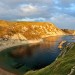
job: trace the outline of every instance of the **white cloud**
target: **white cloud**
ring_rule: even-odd
[[[28,3],[35,4],[41,4],[39,3],[44,4],[53,4],[54,1],[52,0],[0,0],[2,2],[8,4],[16,4],[23,3],[30,4]]]
[[[16,14],[22,18],[23,16],[23,18],[26,17],[31,17],[29,18],[38,17],[43,17],[48,15],[49,14],[45,15],[47,12],[45,11],[49,10],[47,8],[49,7],[45,6],[40,6],[29,4],[23,4],[21,5],[17,8],[16,9],[18,12],[18,14]],[[48,11],[48,13],[49,13],[49,12]]]
[[[36,13],[39,9],[35,6],[33,6],[29,4],[30,5],[22,5],[20,8],[20,10],[24,12],[24,13],[28,12],[26,13],[31,12],[35,12]]]
[[[66,29],[70,28],[68,29],[75,29],[75,17],[70,16],[66,14],[62,14],[60,15],[52,16],[50,19],[51,22],[55,23],[58,27]]]
[[[14,20],[29,21],[51,21],[56,24],[56,25],[60,27],[63,26],[65,28],[73,26],[71,27],[75,28],[75,0],[0,0],[0,19],[10,20]]]
[[[45,21],[46,19],[41,17],[37,18],[26,18],[28,17],[21,19],[17,19],[17,21]]]

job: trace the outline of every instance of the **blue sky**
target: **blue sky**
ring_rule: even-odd
[[[14,21],[12,20],[19,21],[46,21],[54,23],[57,27],[61,28],[70,29],[75,29],[75,0],[0,0],[0,19],[9,20]]]

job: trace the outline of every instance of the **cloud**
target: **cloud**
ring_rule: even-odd
[[[15,21],[46,21],[46,19],[41,17],[37,18],[29,18],[25,17],[27,18],[18,19]]]
[[[36,6],[28,5],[23,5],[25,6],[21,5],[23,6],[20,8],[23,12],[37,12],[37,10],[38,10]]]
[[[11,0],[13,1],[9,0],[1,0],[1,2],[8,4],[15,4],[24,3],[29,4],[27,3],[37,4],[41,4],[39,3],[46,4],[51,4],[55,1],[51,0]]]
[[[75,3],[75,0],[60,0],[61,4],[64,4],[69,5],[73,3]]]
[[[34,6],[30,4],[27,5],[25,4],[20,6],[19,6],[18,10],[20,13],[22,17],[22,15],[25,16],[29,16],[37,14],[40,10],[37,6]]]
[[[75,22],[73,21],[75,17],[75,0],[0,0],[0,19],[9,20],[23,20],[23,21],[27,19],[27,21],[51,21],[57,25],[59,28],[60,26],[61,28],[60,23],[62,23],[62,28],[63,26],[67,28],[67,25],[68,24],[68,26],[70,26],[72,22],[72,25],[75,29],[74,23],[75,25]],[[68,21],[71,23],[67,23]],[[69,18],[70,20],[70,21],[68,20]]]
[[[58,3],[56,3],[60,6],[65,8],[66,7],[70,7],[71,4],[75,4],[75,0],[57,0]]]
[[[57,15],[50,18],[50,21],[56,24],[59,28],[70,29],[75,29],[75,17],[70,16],[66,14],[60,14],[62,15]]]

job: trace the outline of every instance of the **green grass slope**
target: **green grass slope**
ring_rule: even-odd
[[[54,60],[56,61],[46,67],[39,70],[34,71],[30,71],[24,74],[25,75],[75,75],[75,43],[69,43],[66,45],[67,46],[63,48],[60,54],[56,60]]]

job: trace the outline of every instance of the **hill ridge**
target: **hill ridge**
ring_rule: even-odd
[[[62,30],[58,28],[53,24],[50,22],[24,22],[16,21],[18,22],[7,21],[3,20],[5,21],[1,20],[0,21],[0,37],[4,37],[6,35],[12,36],[17,33],[19,33],[26,37],[28,39],[37,39],[46,37],[51,36],[64,35],[65,34]]]

